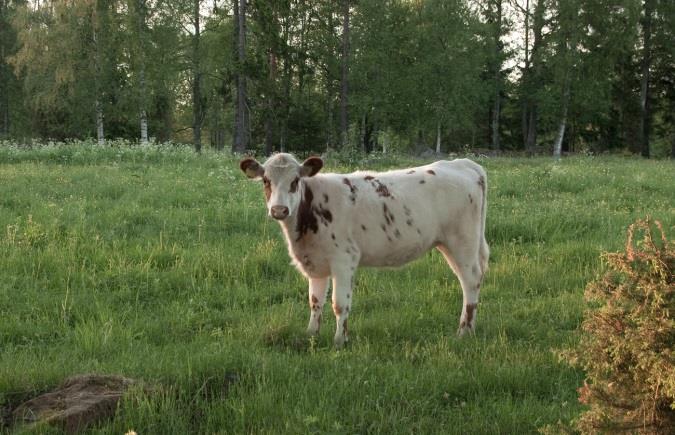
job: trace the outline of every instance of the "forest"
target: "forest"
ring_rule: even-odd
[[[160,142],[191,143],[196,151],[206,148],[265,154],[285,150],[302,153],[347,150],[414,153],[470,151],[497,155],[503,153],[546,154],[620,152],[652,157],[675,156],[675,2],[665,0],[123,0],[0,0],[0,140],[29,144],[35,140],[126,139],[133,143]]]

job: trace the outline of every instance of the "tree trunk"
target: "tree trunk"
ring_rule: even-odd
[[[328,119],[327,125],[326,140],[326,150],[331,149],[334,145],[334,119],[333,100],[329,97],[327,100],[327,107],[326,107]]]
[[[370,154],[373,150],[373,129],[374,127],[371,121],[365,113],[364,118],[364,134],[363,139],[364,149],[365,153]]]
[[[9,136],[10,122],[9,118],[10,104],[9,98],[10,76],[8,72],[8,67],[5,61],[5,56],[6,58],[4,41],[0,41],[0,138],[4,138]]]
[[[650,146],[649,139],[651,115],[650,110],[650,81],[651,49],[652,17],[654,10],[654,0],[645,0],[644,5],[644,16],[642,21],[643,39],[643,54],[641,62],[641,81],[640,104],[640,128],[639,132],[640,144],[640,150],[642,157],[650,158]]]
[[[95,103],[96,117],[97,136],[97,140],[99,145],[103,145],[105,143],[104,130],[104,119],[102,105],[99,99],[96,99]]]
[[[145,55],[144,30],[146,19],[146,4],[145,0],[138,0],[138,34],[139,48],[138,52],[139,70],[139,89],[140,111],[140,123],[141,143],[146,144],[148,141],[148,126],[146,105],[147,97],[145,77]]]
[[[237,18],[236,32],[237,50],[237,78],[236,76],[237,88],[235,126],[234,152],[244,153],[248,147],[248,135],[246,105],[246,78],[245,73],[246,25],[245,21],[246,17],[246,8],[247,4],[246,0],[235,0],[235,14]]]
[[[541,76],[541,60],[539,54],[543,40],[543,35],[545,4],[544,0],[539,0],[535,7],[533,29],[533,45],[531,53],[530,69],[527,76],[528,92],[532,93],[536,92],[537,83]],[[527,139],[525,145],[526,150],[534,153],[537,142],[537,133],[538,111],[536,99],[528,97],[528,109],[529,115],[527,118]]]
[[[441,125],[439,121],[437,124],[436,149],[436,154],[440,154],[441,152]]]
[[[565,78],[563,95],[562,108],[562,112],[557,135],[554,144],[554,148],[553,153],[556,160],[559,160],[561,157],[562,148],[562,144],[566,127],[570,95],[570,82],[569,71],[568,74]]]
[[[283,117],[280,134],[279,147],[280,152],[285,152],[287,143],[288,126],[288,122],[290,115],[291,83],[292,79],[292,72],[291,57],[289,53],[287,53],[283,60],[284,60],[283,76],[284,81],[283,86],[283,99],[282,104],[283,108],[282,115]],[[290,25],[290,18],[286,16],[284,24],[283,38],[286,44],[291,44]]]
[[[192,62],[193,76],[193,87],[192,91],[193,107],[193,142],[196,152],[201,152],[202,145],[201,142],[201,130],[203,118],[202,109],[201,81],[200,48],[200,0],[193,0],[193,25],[194,25]]]
[[[530,153],[534,153],[536,145],[537,133],[537,109],[535,104],[531,100],[527,121],[527,137],[525,145],[525,149]]]
[[[501,61],[502,45],[500,40],[502,29],[502,0],[496,0],[496,9],[494,42],[495,48],[493,64],[494,70],[494,99],[492,111],[491,129],[492,141],[492,148],[496,150],[500,149],[499,123],[500,121],[501,95]]]
[[[234,64],[235,66],[235,71],[234,78],[236,90],[234,94],[234,125],[232,131],[232,138],[231,151],[232,153],[241,152],[238,148],[238,129],[240,112],[239,114],[239,77],[240,73],[238,64],[235,60]],[[232,48],[231,46],[233,59],[238,58],[239,22],[239,0],[233,0],[233,20],[234,20],[232,28],[233,29]]]
[[[526,0],[524,11],[525,14],[524,19],[524,50],[525,48],[524,61],[525,64],[522,71],[521,82],[521,86],[524,90],[525,88],[526,81],[529,75],[530,66],[529,43],[529,35],[530,31],[529,26],[529,0]],[[522,135],[523,145],[527,144],[528,124],[529,110],[528,97],[521,95],[522,102],[521,111],[521,117]]]
[[[98,26],[98,11],[94,10],[93,31],[92,35],[94,44],[95,54],[95,86],[96,90],[95,105],[96,120],[97,140],[99,145],[105,144],[104,127],[104,121],[103,108],[101,100],[102,92],[102,83],[101,85],[102,77],[101,54],[101,42],[98,36],[97,30]]]
[[[273,151],[274,131],[274,118],[275,110],[274,91],[276,80],[276,55],[273,50],[270,50],[268,54],[268,58],[269,76],[268,74],[270,88],[267,95],[267,112],[265,122],[265,155],[271,155]]]
[[[342,52],[341,90],[340,99],[340,114],[341,128],[340,132],[341,136],[341,144],[344,149],[348,142],[348,85],[349,59],[349,20],[350,16],[349,9],[349,0],[342,0],[343,14]]]
[[[140,74],[140,91],[142,103],[140,104],[142,105],[140,113],[140,123],[141,143],[144,144],[148,143],[148,127],[147,112],[144,106],[145,106],[146,97],[145,96],[145,74],[143,69]]]

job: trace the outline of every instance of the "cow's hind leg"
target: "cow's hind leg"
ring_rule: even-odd
[[[463,293],[463,306],[457,335],[462,336],[468,332],[473,333],[475,325],[481,282],[483,277],[483,273],[479,257],[478,246],[468,246],[465,242],[444,244],[437,247],[459,279]]]
[[[348,340],[348,333],[347,320],[351,311],[353,279],[356,266],[356,263],[343,265],[333,270],[333,282],[332,305],[336,320],[336,331],[334,339],[335,346],[340,350]]]
[[[310,278],[309,283],[309,295],[310,317],[307,333],[313,336],[318,335],[320,326],[323,307],[326,297],[326,293],[328,282],[328,278]]]

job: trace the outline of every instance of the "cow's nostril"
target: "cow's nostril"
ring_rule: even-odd
[[[270,211],[273,218],[278,219],[283,219],[287,217],[289,213],[289,211],[288,207],[284,206],[272,206]]]

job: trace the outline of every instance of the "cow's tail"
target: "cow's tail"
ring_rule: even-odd
[[[479,259],[482,275],[486,273],[488,269],[488,263],[490,251],[485,236],[485,232],[487,208],[487,175],[484,169],[480,166],[478,166],[479,170],[477,171],[479,176],[478,183],[482,191],[482,198],[480,218],[481,222],[480,224]]]

